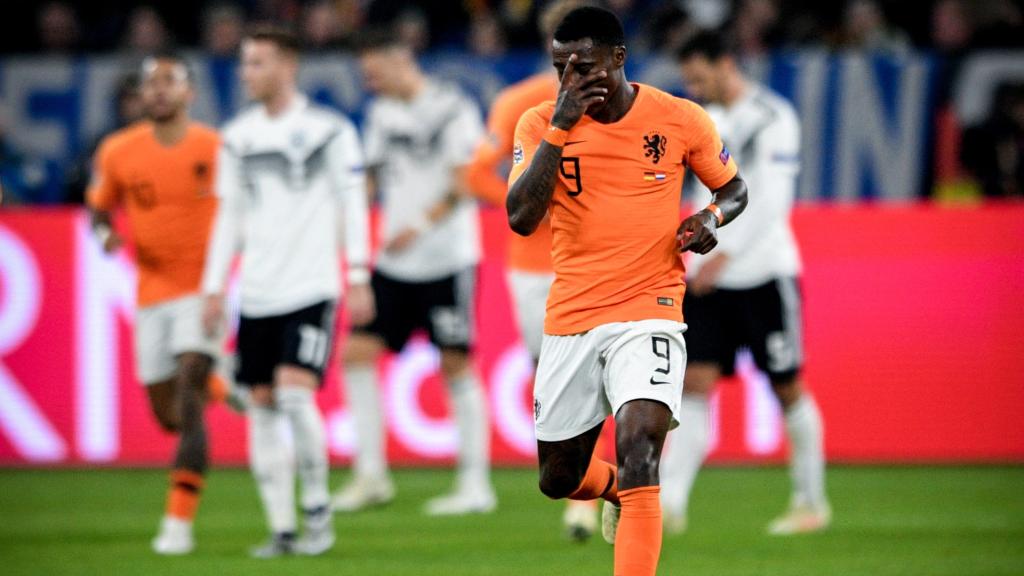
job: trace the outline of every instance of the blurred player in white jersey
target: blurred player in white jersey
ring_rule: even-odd
[[[234,254],[241,250],[241,318],[239,323],[237,380],[252,388],[249,415],[250,460],[273,537],[265,544],[252,550],[253,557],[267,558],[293,553],[311,555],[323,553],[333,545],[335,537],[329,505],[327,444],[323,419],[315,399],[332,347],[336,303],[340,295],[339,231],[343,224],[349,271],[348,303],[353,319],[364,322],[373,317],[373,298],[368,286],[368,220],[361,144],[354,126],[341,115],[315,105],[297,91],[298,43],[294,36],[283,30],[263,27],[248,35],[242,45],[242,79],[255,104],[240,114],[224,128],[217,186],[221,201],[208,254],[203,286],[207,298],[204,319],[210,331],[223,321],[223,293]],[[297,468],[301,483],[305,533],[297,539],[294,476]],[[280,431],[282,422],[291,429],[295,452],[294,460]]]
[[[719,232],[719,245],[707,255],[694,255],[687,266],[688,280],[683,312],[689,327],[686,337],[690,358],[686,371],[679,429],[671,435],[662,470],[662,501],[667,529],[678,532],[686,529],[687,506],[693,481],[708,449],[710,433],[709,397],[721,375],[732,373],[736,352],[748,347],[758,368],[767,374],[783,410],[791,451],[792,500],[788,511],[769,525],[768,532],[777,536],[826,529],[832,517],[824,486],[823,426],[818,407],[800,377],[802,362],[801,299],[799,290],[800,256],[789,221],[799,170],[800,122],[789,101],[745,77],[723,39],[715,33],[700,33],[681,49],[679,59],[686,88],[693,97],[703,102],[737,162],[742,163],[750,191],[748,209],[734,224]],[[698,205],[707,200],[709,192],[701,186],[694,201]]]
[[[450,397],[458,434],[458,469],[454,492],[427,502],[425,513],[438,515],[490,512],[497,504],[490,481],[490,435],[485,394],[470,364],[476,268],[479,260],[478,216],[474,201],[466,195],[465,171],[484,129],[477,107],[458,88],[429,78],[420,70],[412,50],[386,33],[370,34],[360,53],[367,88],[379,95],[368,110],[364,132],[369,175],[382,199],[383,215],[381,242],[372,281],[378,312],[374,322],[355,328],[344,353],[346,394],[358,428],[353,480],[335,495],[333,503],[336,511],[349,511],[389,501],[395,494],[386,463],[385,431],[374,364],[385,348],[398,353],[416,330],[425,330],[440,352],[440,369]]]

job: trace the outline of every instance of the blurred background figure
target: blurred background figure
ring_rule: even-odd
[[[47,53],[57,53],[68,54],[80,47],[81,37],[81,31],[75,10],[70,4],[63,2],[50,2],[42,5],[39,10],[37,19],[39,46],[40,50]]]
[[[158,52],[170,46],[171,42],[170,34],[162,17],[154,7],[144,6],[134,10],[129,17],[124,36],[124,50],[137,55],[144,56]]]
[[[961,153],[962,163],[980,183],[984,196],[996,198],[1024,198],[1024,83],[1007,83],[999,86],[995,92],[990,116],[978,125],[970,127],[965,131]]]
[[[246,24],[244,12],[235,4],[218,4],[210,7],[205,13],[203,19],[203,49],[213,57],[221,58],[236,57],[245,29]]]
[[[868,51],[875,51],[892,54],[901,54],[906,52],[910,46],[909,39],[904,32],[890,25],[880,4],[875,0],[853,0],[847,4],[844,16],[845,45],[852,49]]]

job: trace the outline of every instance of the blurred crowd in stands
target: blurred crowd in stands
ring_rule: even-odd
[[[248,24],[267,21],[294,26],[310,53],[351,49],[360,31],[388,24],[418,50],[457,50],[483,57],[498,57],[518,51],[536,51],[539,45],[536,20],[546,0],[186,0],[145,4],[123,0],[57,1],[7,4],[0,26],[0,54],[70,55],[114,52],[140,56],[167,48],[196,48],[213,57],[233,58]],[[756,57],[778,49],[813,48],[899,55],[921,50],[940,57],[947,88],[965,54],[984,49],[1024,49],[1024,0],[608,0],[604,3],[619,14],[628,32],[630,52],[671,54],[695,32],[705,28],[726,30],[742,57]],[[946,150],[938,142],[936,157],[955,158],[956,172],[965,172],[986,196],[1024,196],[1024,83],[1007,82],[994,96],[990,116],[976,126],[956,127],[956,145]],[[10,142],[0,101],[0,178],[6,188],[31,188],[33,179],[46,178],[44,166],[18,152]],[[141,110],[131,77],[117,91],[118,125],[137,119]],[[67,201],[79,201],[88,179],[89,159],[85,154],[67,169]],[[939,89],[936,117],[949,107],[949,89]]]
[[[118,51],[146,53],[169,45],[199,47],[212,54],[233,55],[248,22],[263,21],[291,24],[301,33],[308,51],[346,49],[363,27],[394,23],[409,42],[422,49],[454,48],[492,57],[518,49],[534,49],[537,43],[536,20],[546,2],[542,0],[184,0],[149,4],[114,0],[83,2],[55,1],[6,7],[0,48],[6,52],[64,53]],[[972,48],[1024,46],[1024,6],[1018,0],[853,0],[826,2],[819,0],[606,0],[606,4],[620,15],[627,29],[633,51],[672,51],[698,28],[726,28],[745,56],[781,47],[807,46],[899,52],[915,47],[950,53]],[[35,21],[29,27],[19,13]]]

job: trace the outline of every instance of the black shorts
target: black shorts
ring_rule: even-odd
[[[377,271],[373,273],[371,283],[376,303],[377,316],[368,326],[356,327],[354,331],[376,335],[382,339],[391,351],[400,352],[415,331],[421,329],[426,331],[431,342],[439,348],[469,351],[473,340],[473,315],[476,269],[472,267],[438,280],[423,282],[411,282],[395,279]]]
[[[720,289],[702,296],[685,295],[683,309],[688,329],[685,335],[689,363],[712,363],[718,365],[725,375],[733,375],[736,353],[742,348],[749,348],[758,368],[767,374],[773,383],[789,383],[799,372],[803,363],[801,301],[798,279],[792,278],[780,278],[757,287],[740,290]]]
[[[269,384],[273,382],[275,369],[281,365],[297,366],[315,373],[321,380],[331,352],[334,332],[335,301],[323,301],[316,304],[285,314],[263,317],[249,317],[242,315],[239,324],[237,342],[238,365],[236,371],[236,380],[247,385]]]

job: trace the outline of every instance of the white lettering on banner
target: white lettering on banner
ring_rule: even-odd
[[[134,72],[133,63],[119,56],[99,56],[88,59],[84,64],[87,70],[86,81],[80,88],[81,100],[81,123],[82,135],[85,139],[84,144],[89,144],[114,127],[115,118],[110,114],[116,105],[116,92],[120,81],[130,72]]]
[[[829,58],[825,51],[813,51],[799,56],[799,68],[797,94],[794,103],[798,110],[801,126],[801,156],[799,182],[797,193],[800,199],[812,199],[820,197],[824,189],[822,185],[822,156],[827,150],[823,143],[824,126],[826,121],[825,110],[825,92]]]
[[[744,386],[744,439],[746,448],[753,454],[760,455],[773,453],[779,448],[782,438],[781,416],[778,403],[774,396],[767,376],[756,368],[752,356],[747,350],[737,355],[736,372]]]
[[[536,443],[534,429],[533,415],[529,405],[524,399],[526,390],[530,385],[534,371],[533,361],[526,347],[518,342],[504,351],[492,369],[489,380],[491,384],[491,404],[495,430],[510,446],[524,455],[531,456],[536,455]]]
[[[839,171],[836,198],[855,201],[861,197],[861,184],[864,178],[862,165],[867,162],[874,177],[879,196],[888,199],[909,199],[915,197],[922,168],[925,106],[921,104],[927,97],[927,67],[920,58],[908,58],[905,65],[900,68],[895,108],[887,113],[887,107],[879,92],[879,80],[873,72],[869,60],[862,56],[849,56],[842,59],[842,66],[840,126],[838,130],[837,161]]]
[[[3,89],[3,102],[11,114],[10,127],[6,132],[24,153],[33,154],[45,157],[63,156],[68,153],[71,136],[66,125],[59,120],[31,118],[32,101],[45,93],[66,93],[75,89],[73,66],[69,58],[38,58],[26,57],[7,60],[4,68]]]
[[[391,423],[391,429],[399,440],[411,451],[419,455],[431,457],[449,457],[454,455],[457,447],[457,430],[451,418],[435,419],[424,413],[419,398],[421,388],[427,378],[437,372],[439,365],[439,352],[428,343],[420,340],[412,340],[400,355],[396,357],[385,379],[385,390],[390,390],[390,394],[385,395],[387,421]]]
[[[0,358],[18,347],[35,327],[44,297],[39,271],[33,253],[17,236],[0,226],[0,289]],[[14,448],[30,462],[53,462],[63,460],[67,453],[66,444],[29,395],[24,391],[16,377],[0,362],[0,426]]]
[[[84,460],[96,462],[110,461],[116,458],[120,449],[119,382],[118,360],[121,353],[117,327],[117,317],[132,318],[135,302],[135,270],[122,254],[112,257],[105,255],[90,231],[85,215],[80,215],[75,222],[75,242],[77,251],[76,298],[76,401],[76,436],[78,453]]]

